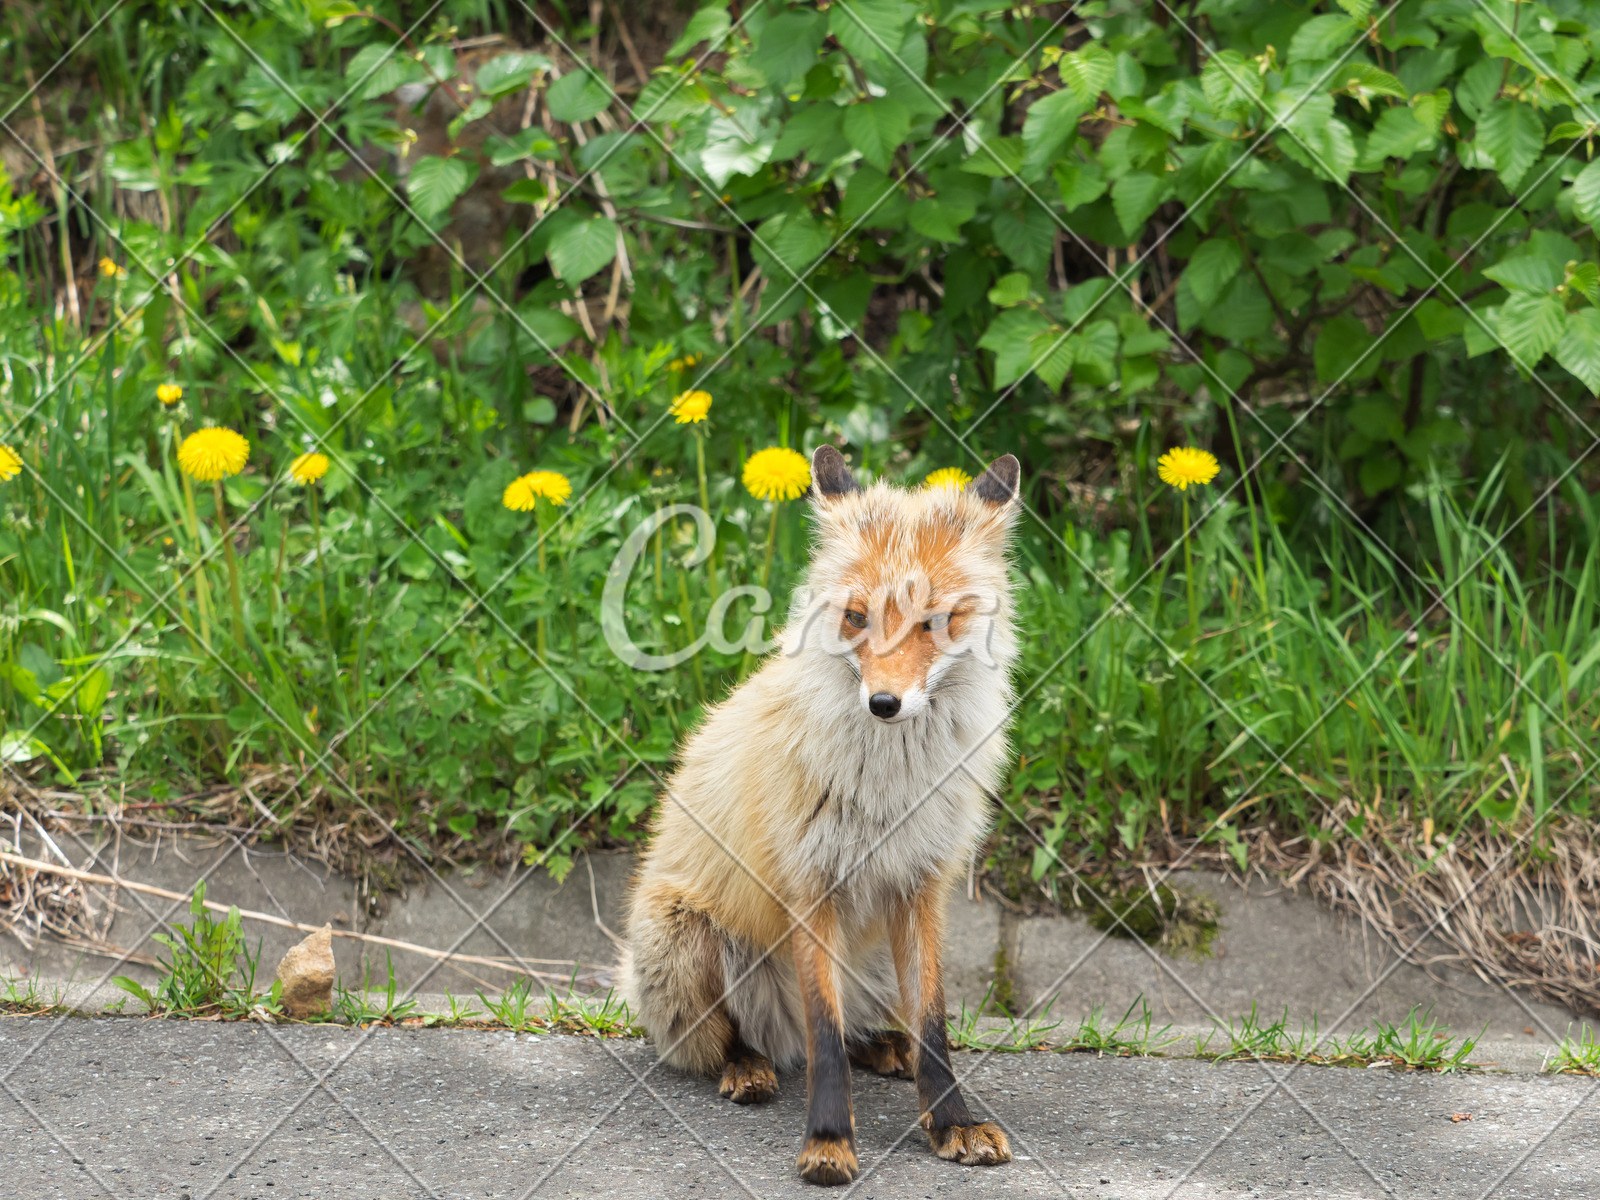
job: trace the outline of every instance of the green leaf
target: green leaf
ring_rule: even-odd
[[[1429,296],[1416,307],[1415,315],[1419,328],[1425,338],[1434,341],[1461,334],[1466,318],[1460,307],[1454,304],[1448,304],[1435,297]]]
[[[1112,279],[1100,275],[1069,288],[1061,297],[1061,318],[1070,328],[1078,325],[1094,311],[1101,300],[1113,287]]]
[[[1103,386],[1109,385],[1114,376],[1118,337],[1116,325],[1111,320],[1097,320],[1086,325],[1073,340],[1075,353],[1074,369],[1085,381]]]
[[[1108,49],[1098,41],[1090,41],[1080,49],[1062,56],[1058,63],[1058,72],[1063,82],[1086,111],[1092,106],[1111,81],[1117,62]]]
[[[487,96],[478,96],[448,123],[447,132],[451,142],[455,142],[465,126],[487,115],[492,110],[492,101]]]
[[[618,227],[614,221],[601,215],[590,219],[569,224],[552,237],[547,253],[551,267],[557,277],[570,284],[577,284],[588,278],[610,263],[616,254]]]
[[[911,226],[918,232],[937,241],[955,243],[963,241],[962,226],[971,216],[970,211],[944,202],[936,198],[928,197],[917,201],[911,207],[908,215]]]
[[[1289,43],[1288,62],[1295,63],[1336,58],[1352,47],[1362,29],[1348,16],[1337,14],[1325,14],[1308,19],[1297,29]]]
[[[92,718],[97,718],[108,693],[110,682],[110,675],[102,668],[96,668],[80,678],[76,694],[76,701],[79,712],[85,716]]]
[[[1209,307],[1242,266],[1244,258],[1241,246],[1231,237],[1211,238],[1199,246],[1191,257],[1185,274],[1194,297],[1202,306]]]
[[[1499,306],[1487,306],[1481,309],[1472,310],[1473,317],[1464,319],[1462,334],[1469,360],[1502,347],[1494,332],[1499,314]]]
[[[347,87],[354,87],[361,81],[355,98],[365,100],[384,95],[407,83],[421,82],[429,79],[426,68],[401,46],[373,42],[364,46],[352,57],[345,70],[345,79]]]
[[[25,731],[11,731],[0,736],[0,765],[7,765],[28,762],[41,755],[49,755],[49,749],[41,740],[29,736]]]
[[[1069,160],[1057,163],[1053,171],[1066,211],[1070,213],[1081,206],[1098,200],[1107,190],[1107,182],[1103,171],[1098,163]]]
[[[1318,382],[1331,383],[1346,377],[1357,380],[1368,377],[1377,370],[1381,357],[1376,353],[1368,353],[1374,340],[1360,321],[1348,315],[1337,315],[1324,324],[1313,350],[1313,362]]]
[[[813,66],[827,35],[827,22],[824,14],[808,11],[790,11],[770,19],[761,31],[759,45],[751,60],[771,86],[785,92]]]
[[[492,136],[487,143],[491,163],[495,166],[505,166],[529,157],[544,161],[558,161],[560,157],[560,147],[547,132],[537,126],[531,126],[512,137]]]
[[[969,157],[962,161],[960,169],[966,173],[995,178],[1007,178],[1020,174],[1024,164],[1024,144],[1021,138],[1013,136],[988,138]]]
[[[544,200],[548,194],[546,186],[539,180],[525,178],[514,183],[501,192],[501,197],[508,202],[534,204]]]
[[[904,105],[890,96],[851,105],[843,116],[843,131],[847,141],[866,161],[880,170],[887,172],[895,151],[908,135],[911,127],[911,114]]]
[[[1403,473],[1403,462],[1392,449],[1386,448],[1368,454],[1364,459],[1358,472],[1358,482],[1367,496],[1375,497],[1398,483]]]
[[[1337,0],[1338,6],[1352,17],[1360,21],[1365,21],[1373,9],[1375,0]]]
[[[1142,172],[1132,172],[1119,179],[1112,187],[1112,204],[1117,217],[1130,242],[1136,240],[1145,222],[1166,196],[1169,184],[1166,178]]]
[[[122,975],[112,977],[111,982],[115,987],[126,992],[145,1005],[148,1011],[153,1013],[159,1010],[160,1003],[157,997],[153,994],[142,984],[128,976]]]
[[[529,83],[536,72],[551,69],[552,62],[542,54],[524,51],[516,51],[497,56],[479,67],[475,79],[476,88],[483,94],[495,99],[519,90]]]
[[[916,9],[898,0],[838,0],[829,7],[829,31],[844,50],[857,59],[870,63],[884,63],[890,61],[885,50],[892,51],[902,44],[904,27],[916,14]]]
[[[899,228],[903,225],[907,203],[900,188],[882,173],[871,167],[860,167],[845,180],[845,195],[840,211],[840,220],[849,228],[861,221],[869,228]]]
[[[414,163],[406,182],[412,208],[425,221],[430,223],[440,214],[449,208],[455,199],[469,187],[476,173],[474,167],[460,158],[443,158],[436,156],[423,156]]]
[[[1333,98],[1325,93],[1305,96],[1303,92],[1283,91],[1268,97],[1266,102],[1271,111],[1282,119],[1286,132],[1275,137],[1275,142],[1288,156],[1322,177],[1343,185],[1356,162],[1357,154],[1353,136],[1348,126],[1333,114]]]
[[[612,98],[610,90],[604,82],[582,65],[551,83],[546,92],[546,101],[551,117],[556,120],[569,123],[589,120],[608,107]]]
[[[524,328],[519,327],[518,332],[531,344],[526,348],[533,350],[559,349],[583,333],[579,323],[558,310],[544,303],[525,303],[516,310]]]
[[[1030,339],[1029,352],[1034,371],[1053,393],[1058,392],[1072,367],[1076,356],[1077,338],[1064,336],[1066,331],[1052,327],[1038,332]]]
[[[1530,371],[1549,350],[1561,339],[1565,328],[1564,311],[1561,301],[1553,296],[1517,292],[1501,305],[1495,327],[1501,342],[1519,366]]]
[[[796,279],[802,278],[827,250],[831,242],[827,228],[804,211],[783,213],[766,221],[757,229],[758,239],[752,246],[751,252],[778,291],[770,299],[776,304],[778,295],[789,289]]]
[[[1419,93],[1411,99],[1411,110],[1417,121],[1432,134],[1437,134],[1445,117],[1449,114],[1451,106],[1451,95],[1448,89],[1440,88],[1431,93]]]
[[[677,40],[668,48],[666,57],[675,58],[687,54],[693,47],[702,42],[707,42],[715,46],[731,27],[731,22],[724,5],[714,4],[699,9],[690,20]]]
[[[1476,143],[1479,149],[1490,158],[1507,189],[1513,191],[1539,156],[1545,140],[1545,130],[1541,119],[1531,105],[1503,97],[1493,102],[1482,114],[1478,122]]]
[[[1583,296],[1593,305],[1600,306],[1600,266],[1592,262],[1582,262],[1568,266],[1564,285]]]
[[[998,307],[1008,307],[1025,302],[1029,298],[1031,290],[1030,276],[1025,272],[1014,272],[1001,277],[987,293],[988,300]]]
[[[1595,395],[1600,396],[1600,310],[1593,308],[1583,308],[1567,314],[1564,331],[1555,351],[1555,359],[1562,367],[1575,376]]]
[[[1412,154],[1431,145],[1435,136],[1418,118],[1415,109],[1396,106],[1383,110],[1369,137],[1365,155],[1365,162],[1376,165],[1386,158],[1410,158]]]
[[[1047,212],[1037,205],[1026,202],[1019,212],[1008,209],[995,215],[992,226],[995,244],[1016,265],[1033,272],[1042,271],[1049,260],[1058,227]]]
[[[1394,401],[1385,397],[1361,401],[1351,406],[1348,416],[1349,424],[1373,442],[1398,441],[1406,432],[1405,422]]]
[[[1237,50],[1227,49],[1212,55],[1201,72],[1201,88],[1213,110],[1221,115],[1234,108],[1253,109],[1262,92],[1261,76],[1255,65]]]
[[[638,95],[633,106],[635,117],[640,120],[660,123],[675,122],[710,108],[709,94],[704,85],[688,75],[663,72],[652,76]]]
[[[1055,155],[1075,137],[1079,119],[1091,107],[1069,87],[1037,99],[1029,108],[1024,120],[1022,135],[1025,161],[1031,171],[1041,170]]]
[[[1520,254],[1500,261],[1482,272],[1486,277],[1502,284],[1512,291],[1543,293],[1552,291],[1563,283],[1563,270],[1555,262],[1540,255]]]
[[[1032,351],[1033,340],[1037,334],[1050,331],[1050,322],[1033,308],[1017,307],[1002,311],[989,326],[979,341],[979,346],[995,353],[995,385],[1002,388],[1022,377],[1032,368],[1037,356]]]
[[[1584,167],[1573,180],[1573,212],[1579,219],[1591,225],[1600,224],[1600,158]]]
[[[710,120],[706,128],[705,144],[701,151],[701,160],[712,183],[719,188],[735,175],[755,175],[769,159],[775,148],[776,138],[759,125],[759,115],[754,109],[739,109],[732,116],[719,113]]]

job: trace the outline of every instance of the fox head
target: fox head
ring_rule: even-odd
[[[853,699],[866,719],[886,723],[914,721],[945,697],[954,702],[975,687],[1005,692],[1014,651],[1007,566],[1008,543],[1019,505],[1020,463],[1006,454],[964,488],[952,486],[903,489],[881,482],[862,488],[836,448],[824,445],[814,454],[812,503],[817,535],[811,566],[784,640],[790,654],[826,654],[846,666],[856,685]]]

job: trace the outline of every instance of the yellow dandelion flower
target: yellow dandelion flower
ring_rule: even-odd
[[[744,485],[756,498],[764,500],[791,500],[801,497],[811,485],[811,475],[806,457],[793,450],[779,447],[770,447],[754,453],[745,463],[742,477]]]
[[[23,462],[19,455],[8,445],[0,443],[0,482],[8,481],[15,477],[22,469]]]
[[[515,511],[532,511],[538,498],[544,498],[554,505],[565,505],[572,492],[572,487],[567,478],[557,472],[546,470],[536,470],[514,480],[506,488],[503,494],[503,503],[506,508]]]
[[[693,390],[682,393],[674,399],[669,410],[678,424],[696,423],[703,422],[706,418],[713,401],[709,393],[702,390]]]
[[[101,276],[109,278],[126,274],[110,257],[102,257],[98,263],[98,269]]]
[[[185,474],[198,481],[211,482],[238,474],[245,467],[249,453],[249,443],[243,436],[230,429],[219,427],[207,427],[196,431],[185,438],[179,449],[178,464]]]
[[[1207,485],[1216,477],[1220,469],[1218,461],[1210,452],[1190,447],[1180,447],[1168,451],[1158,459],[1158,475],[1163,482],[1182,491],[1193,485]]]
[[[172,383],[165,383],[158,386],[156,390],[157,399],[165,406],[175,405],[183,397],[183,388],[179,385]]]
[[[942,487],[963,488],[971,481],[972,477],[960,467],[943,467],[932,472],[925,478],[925,486],[930,489]]]
[[[290,475],[294,482],[303,485],[308,485],[323,479],[329,468],[329,460],[326,455],[316,452],[308,452],[300,455],[290,464]]]

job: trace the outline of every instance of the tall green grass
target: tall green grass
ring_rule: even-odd
[[[639,835],[676,742],[750,667],[742,655],[705,651],[671,672],[637,673],[613,656],[597,624],[604,576],[625,534],[661,506],[705,502],[720,536],[715,559],[693,566],[694,525],[681,519],[653,538],[629,592],[629,630],[643,649],[664,654],[696,641],[717,591],[762,580],[772,511],[743,490],[738,471],[756,448],[845,440],[863,471],[913,483],[946,464],[977,468],[877,366],[803,315],[760,328],[759,295],[737,298],[751,264],[704,230],[647,222],[629,234],[654,257],[637,269],[627,316],[589,342],[575,331],[573,290],[552,277],[536,240],[488,280],[515,312],[471,292],[460,269],[427,270],[431,236],[295,112],[277,116],[232,42],[204,12],[122,8],[83,49],[101,106],[50,92],[60,168],[78,194],[64,209],[0,178],[0,434],[27,466],[0,490],[0,754],[18,771],[182,808],[207,785],[281,767],[262,803],[293,811],[314,785],[334,817],[370,803],[401,829],[459,849],[506,837],[542,850]],[[1025,649],[1008,804],[1057,850],[1135,855],[1155,836],[1204,834],[1242,853],[1241,830],[1259,822],[1317,839],[1400,815],[1442,835],[1477,821],[1514,823],[1555,806],[1587,813],[1597,656],[1596,503],[1573,481],[1527,523],[1501,496],[1531,494],[1524,467],[1463,481],[1453,460],[1385,510],[1385,547],[1308,481],[1286,484],[1281,454],[1199,525],[1184,551],[1179,501],[1140,466],[1151,441],[1232,442],[1207,403],[1172,413],[1087,387],[1069,400],[1023,391],[985,427],[988,454],[1022,451],[1040,520],[1021,523],[1016,575]],[[253,44],[335,96],[359,30],[261,18]],[[1056,495],[1059,432],[1080,423],[1104,432],[1118,474],[1109,510],[1089,519]],[[230,425],[252,441],[251,466],[215,495],[177,472],[174,447],[199,424]],[[499,504],[505,483],[534,466],[562,471],[576,489],[570,506],[515,515]],[[775,614],[802,568],[807,538],[800,504],[776,511]],[[999,389],[952,394],[921,358],[907,373],[955,423],[987,408]],[[350,136],[390,147],[400,135],[392,103],[370,97],[340,116]],[[288,463],[320,437],[335,463],[314,494],[284,481]],[[664,420],[672,396],[696,384],[715,394],[710,423],[693,431]],[[105,255],[121,273],[95,276],[76,322],[64,300],[63,230],[81,278]],[[882,350],[893,365],[912,342],[957,344],[932,316],[915,316]],[[450,4],[419,39],[433,46],[491,15],[479,4]],[[97,6],[75,2],[58,13],[59,53],[99,18]],[[612,414],[572,420],[577,381],[603,392]],[[3,48],[20,63],[31,53],[18,17]],[[521,322],[561,335],[559,358],[537,345]],[[1229,472],[1191,501],[1196,514],[1234,480]],[[1330,451],[1315,462],[1343,490],[1343,468]],[[295,159],[264,177],[272,153],[293,141]],[[1132,451],[1110,428],[1140,417]],[[168,382],[186,391],[170,411],[155,396]]]

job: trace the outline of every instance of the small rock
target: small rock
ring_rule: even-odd
[[[282,984],[281,1001],[285,1013],[292,1018],[304,1018],[326,1012],[331,1004],[335,967],[331,946],[331,925],[325,925],[289,950],[277,966],[276,978]]]

